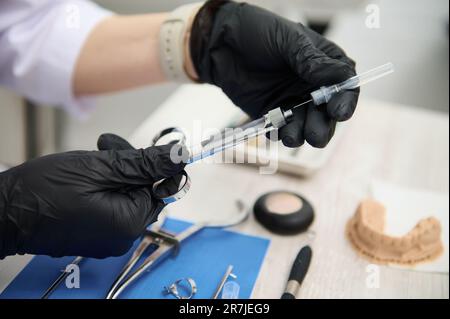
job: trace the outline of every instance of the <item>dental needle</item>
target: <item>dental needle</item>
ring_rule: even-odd
[[[312,97],[311,99],[308,100],[292,107],[291,110],[295,109],[309,103],[313,101]]]
[[[308,101],[302,103],[295,106],[291,108],[291,110],[306,104],[312,102],[316,105],[319,105],[324,103],[328,103],[333,96],[340,92],[347,90],[351,90],[359,87],[370,82],[380,78],[393,72],[394,70],[393,64],[389,62],[365,72],[354,76],[342,82],[332,85],[328,86],[324,86],[310,93],[311,97]]]

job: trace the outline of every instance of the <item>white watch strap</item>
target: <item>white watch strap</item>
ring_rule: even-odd
[[[193,80],[187,75],[184,64],[185,58],[185,50],[184,43],[190,17],[191,17],[194,11],[199,9],[203,3],[197,2],[180,6],[170,13],[168,18],[163,23],[160,30],[160,35],[159,39],[160,43],[160,61],[164,74],[168,80],[178,82],[193,82]]]

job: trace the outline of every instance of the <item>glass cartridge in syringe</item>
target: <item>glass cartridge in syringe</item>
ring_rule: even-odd
[[[235,146],[243,142],[253,138],[267,133],[275,129],[278,129],[290,122],[293,114],[291,110],[284,111],[279,108],[275,108],[256,120],[250,122],[238,127],[224,130],[218,134],[210,136],[209,138],[201,142],[201,144],[190,148],[189,152],[190,154],[188,163],[192,163],[204,158],[211,156],[224,150]]]
[[[234,129],[226,130],[219,134],[213,135],[204,141],[199,145],[191,148],[188,163],[192,163],[212,155],[239,144],[254,137],[265,134],[274,129],[278,129],[290,122],[293,114],[292,110],[301,106],[312,102],[314,105],[318,105],[329,102],[333,96],[342,91],[354,89],[393,72],[394,70],[392,62],[380,66],[350,78],[340,83],[322,87],[316,90],[311,93],[311,99],[295,106],[288,110],[283,110],[279,107],[271,110],[260,118]]]

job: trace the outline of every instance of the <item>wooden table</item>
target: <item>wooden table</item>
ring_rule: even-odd
[[[170,215],[191,220],[200,220],[214,216],[224,217],[235,211],[234,203],[238,198],[250,205],[263,192],[279,189],[293,190],[302,194],[312,202],[316,213],[316,218],[311,228],[316,234],[312,243],[314,255],[311,266],[298,298],[449,298],[449,274],[424,273],[383,267],[379,268],[380,288],[368,288],[366,283],[369,273],[367,268],[369,264],[354,252],[344,236],[345,223],[353,213],[359,201],[369,195],[369,187],[372,180],[379,179],[406,187],[432,190],[449,193],[449,115],[395,104],[361,99],[356,115],[348,124],[343,136],[327,165],[311,178],[303,179],[280,174],[270,175],[259,175],[257,168],[234,164],[193,164],[188,170],[193,183],[187,196],[167,209]],[[288,236],[272,235],[256,222],[252,216],[250,220],[235,228],[242,232],[270,238],[271,243],[251,297],[256,298],[279,298],[284,288],[293,259],[306,239],[306,235]],[[215,94],[191,95],[187,93],[184,98],[170,99],[138,128],[131,138],[133,145],[141,147],[147,146],[153,134],[161,128],[174,124],[178,125],[194,120],[201,120],[204,115],[195,105],[209,103],[210,107],[209,118],[219,105],[229,104]],[[0,291],[27,262],[26,257],[12,257],[0,263]]]

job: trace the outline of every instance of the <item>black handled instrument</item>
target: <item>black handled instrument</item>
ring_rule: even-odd
[[[308,270],[312,256],[312,251],[311,247],[307,245],[302,248],[299,252],[293,264],[286,287],[285,291],[281,297],[281,299],[296,299],[296,296]]]

